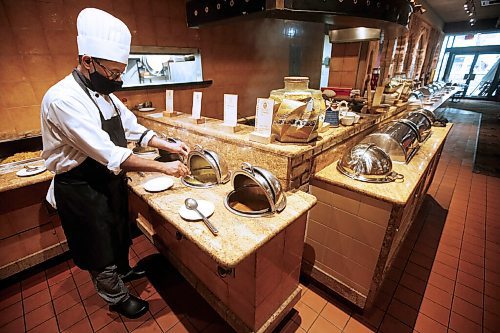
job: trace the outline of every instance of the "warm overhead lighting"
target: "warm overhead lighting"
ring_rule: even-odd
[[[475,19],[475,6],[473,0],[466,0],[464,4],[464,9],[468,17],[471,17],[469,21],[471,26],[475,24],[476,20]]]

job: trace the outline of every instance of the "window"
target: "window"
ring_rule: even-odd
[[[458,35],[449,39],[453,39],[451,46],[449,45],[446,47],[468,47],[481,46],[496,45],[500,45],[500,33],[478,33],[474,34]]]
[[[128,61],[127,69],[122,78],[124,83],[123,87],[131,87],[150,86],[203,81],[201,61],[201,55],[198,49],[182,48],[150,47],[142,47],[132,46]]]

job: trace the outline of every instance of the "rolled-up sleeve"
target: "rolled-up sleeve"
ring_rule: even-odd
[[[115,96],[113,96],[113,101],[119,110],[124,128],[126,137],[128,141],[138,142],[142,147],[146,147],[153,136],[157,135],[154,131],[150,130],[143,126],[138,123],[135,115]]]
[[[108,134],[101,127],[100,122],[91,116],[86,110],[84,105],[76,99],[67,98],[53,101],[49,108],[47,116],[47,121],[53,124],[60,131],[63,141],[87,156],[106,166],[113,173],[118,174],[121,170],[121,164],[133,153],[130,149],[114,145]]]

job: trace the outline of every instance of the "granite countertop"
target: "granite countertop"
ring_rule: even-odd
[[[163,117],[162,113],[157,111],[147,112],[133,111],[138,118],[143,118],[199,134],[238,144],[244,143],[245,146],[271,152],[278,155],[290,157],[294,157],[302,155],[308,151],[313,150],[318,147],[328,148],[356,134],[405,110],[406,103],[396,106],[390,107],[387,112],[372,115],[370,114],[363,115],[358,124],[350,126],[345,126],[341,125],[336,128],[329,128],[319,133],[319,139],[309,143],[281,143],[276,141],[269,144],[260,143],[248,140],[250,133],[254,131],[254,126],[240,125],[241,130],[235,133],[224,132],[221,128],[224,121],[211,118],[205,118],[205,123],[201,124],[196,124],[190,121],[190,114],[179,113],[176,117]]]
[[[314,179],[322,181],[378,199],[397,205],[405,205],[408,201],[414,190],[439,148],[443,145],[445,140],[453,125],[451,123],[444,127],[433,127],[431,135],[423,144],[408,164],[393,162],[393,171],[404,175],[404,181],[400,183],[395,182],[385,183],[368,183],[352,179],[340,173],[337,169],[338,160],[315,174]]]
[[[53,174],[47,170],[41,173],[32,176],[22,177],[17,176],[16,173],[19,170],[23,168],[23,165],[18,165],[4,173],[0,174],[0,192],[4,192],[15,189],[39,183],[53,179]],[[38,166],[43,165],[43,160],[29,163],[30,166]]]
[[[154,121],[174,127],[184,129],[202,135],[237,144],[244,143],[245,146],[271,152],[278,155],[290,157],[296,157],[302,155],[306,152],[320,148],[324,150],[347,139],[352,136],[405,111],[407,103],[403,103],[396,106],[392,106],[385,112],[374,114],[363,114],[358,124],[350,126],[345,126],[341,125],[335,129],[330,127],[323,131],[319,131],[319,139],[309,143],[281,143],[276,141],[270,144],[266,144],[250,141],[249,138],[250,133],[254,130],[254,126],[240,125],[241,130],[235,133],[231,133],[220,130],[224,121],[211,118],[205,118],[205,123],[201,124],[196,124],[190,121],[190,114],[178,113],[178,115],[173,117],[163,117],[162,112],[155,111],[149,112],[145,112],[133,111],[137,117]],[[438,108],[458,90],[456,88],[440,97],[433,105],[424,105],[425,108],[433,111]]]
[[[436,99],[432,105],[423,105],[424,108],[434,112],[437,109],[442,106],[443,102],[444,103],[452,96],[457,92],[460,91],[460,88],[455,88],[446,93],[443,92],[443,95],[438,98],[436,95]]]
[[[170,223],[185,236],[222,266],[228,268],[232,268],[281,231],[301,215],[307,212],[316,202],[316,197],[300,191],[293,191],[287,192],[287,206],[282,212],[269,217],[249,218],[236,215],[228,211],[224,206],[223,201],[227,193],[231,191],[232,187],[230,183],[220,185],[207,189],[196,189],[187,187],[181,183],[179,179],[171,178],[175,181],[173,187],[166,191],[158,193],[150,193],[144,190],[141,184],[151,178],[161,175],[157,173],[146,173],[143,178],[133,171],[128,174],[132,179],[131,187],[134,192],[145,200],[149,206],[162,216],[167,221],[164,223]],[[215,206],[215,212],[209,219],[219,231],[219,235],[214,237],[202,221],[193,222],[182,219],[178,213],[179,208],[183,205],[186,197],[211,201]]]

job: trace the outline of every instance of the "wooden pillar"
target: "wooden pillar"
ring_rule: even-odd
[[[389,78],[393,75],[394,69],[393,62],[397,44],[397,38],[395,39],[384,40],[383,46],[380,64],[380,76],[379,85],[383,83],[385,79]]]

